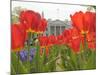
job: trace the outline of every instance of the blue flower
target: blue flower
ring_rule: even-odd
[[[28,51],[26,50],[21,50],[19,54],[20,58],[22,61],[26,61],[28,57],[28,55],[27,57]]]
[[[29,50],[29,54],[28,54],[28,50],[22,50],[20,51],[19,56],[20,56],[20,59],[21,61],[27,61],[29,57],[30,63],[33,60],[36,51],[36,48],[32,48]],[[29,55],[29,56],[28,56]]]
[[[32,61],[34,57],[36,50],[35,48],[31,48],[30,51],[30,61]]]

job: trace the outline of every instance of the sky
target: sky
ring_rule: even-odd
[[[94,0],[25,0],[28,1],[39,1],[52,2],[56,2],[69,3],[81,4],[85,4],[96,5],[96,1]]]
[[[33,10],[40,13],[40,15],[43,11],[44,13],[44,17],[47,19],[54,19],[52,20],[58,19],[63,20],[67,19],[70,20],[70,15],[75,13],[76,12],[81,11],[85,12],[87,10],[87,6],[72,5],[66,5],[68,4],[64,5],[58,4],[53,4],[39,3],[30,2],[26,2],[12,1],[12,10],[13,12],[13,8],[17,7],[21,6],[19,7],[25,8],[31,10]],[[49,2],[48,1],[50,0],[42,0],[43,1]],[[66,3],[64,1],[66,0],[62,0],[62,1],[62,3]],[[61,1],[61,0],[57,1],[55,2],[57,2]],[[40,0],[38,0],[36,1],[42,1]],[[49,1],[53,2],[52,1],[52,0]],[[53,1],[54,2],[56,1],[55,0]],[[82,4],[81,2],[80,4]]]

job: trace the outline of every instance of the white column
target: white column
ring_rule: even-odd
[[[60,27],[60,35],[61,33],[61,25]]]
[[[54,34],[56,37],[56,26],[54,26]]]
[[[52,34],[50,32],[50,26],[48,26],[48,35]]]

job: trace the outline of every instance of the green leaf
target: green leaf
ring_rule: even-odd
[[[20,60],[19,57],[20,56],[17,56],[15,52],[11,52],[11,59],[12,63],[10,64],[12,64],[14,69],[17,74],[18,74],[21,73],[19,74],[28,73],[28,70],[27,69]]]
[[[11,65],[11,75],[16,75],[15,69],[14,68],[12,64]]]

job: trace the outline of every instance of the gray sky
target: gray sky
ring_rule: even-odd
[[[85,12],[87,9],[87,7],[86,6],[72,5],[67,5],[53,4],[40,3],[28,2],[21,2],[13,1],[12,4],[12,11],[14,7],[19,7],[20,5],[20,7],[28,9],[33,10],[40,13],[41,14],[43,10],[44,14],[44,16],[47,20],[48,19],[50,18],[54,20],[55,19],[65,20],[66,19],[70,20],[70,14],[74,14],[76,12],[81,10],[81,11]],[[63,1],[65,0],[61,0]]]

